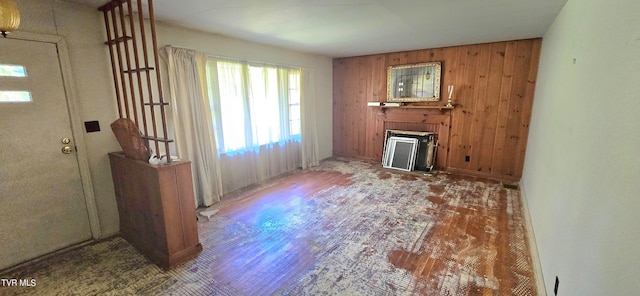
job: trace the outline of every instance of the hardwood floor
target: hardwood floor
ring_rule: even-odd
[[[378,164],[347,160],[330,160],[313,169],[297,172],[241,192],[209,209],[219,211],[209,219],[203,218],[198,222],[200,237],[204,250],[199,256],[168,272],[151,265],[119,238],[93,250],[89,247],[63,255],[50,262],[12,273],[12,277],[32,277],[38,279],[37,292],[43,294],[89,294],[131,292],[136,294],[251,295],[536,295],[531,258],[527,242],[519,191],[501,186],[499,182],[446,174],[426,175],[382,169]]]
[[[425,294],[435,291],[455,291],[455,295],[491,295],[507,288],[505,295],[534,295],[535,291],[529,247],[526,242],[518,191],[502,187],[499,182],[455,175],[443,175],[444,182],[437,184],[427,184],[423,191],[404,192],[400,191],[395,193],[423,196],[433,206],[423,209],[437,221],[425,228],[410,249],[400,248],[390,251],[386,259],[395,267],[410,272],[418,283],[414,292]],[[284,234],[267,237],[271,243],[265,250],[262,239],[254,245],[239,249],[224,250],[227,255],[219,259],[222,267],[215,275],[233,280],[253,272],[246,278],[264,278],[263,273],[268,266],[277,266],[270,271],[280,277],[264,279],[265,287],[246,287],[246,291],[260,291],[276,292],[283,283],[293,278],[316,261],[316,257],[301,247],[309,242],[295,240],[297,233],[288,227],[291,223],[287,220],[302,214],[304,208],[318,206],[314,201],[315,193],[324,191],[336,186],[349,186],[354,184],[353,175],[330,171],[299,173],[278,181],[267,188],[254,192],[241,194],[234,200],[215,207],[221,208],[219,214],[246,225],[252,225],[261,233]],[[368,169],[375,171],[378,181],[394,177],[404,181],[434,181],[430,178],[414,173],[404,173],[377,168],[377,164],[369,164]],[[455,271],[452,262],[481,275],[478,282],[465,282],[458,277],[454,280],[434,281],[437,276]],[[347,233],[358,230],[356,226],[347,223],[335,224],[342,217],[329,216],[309,219],[309,223],[322,223],[324,228],[328,227]],[[243,268],[233,268],[237,262],[242,262],[241,266],[252,266],[250,272]],[[371,249],[365,245],[359,253],[364,257]],[[349,200],[343,199],[340,205],[349,208]],[[474,183],[486,184],[491,190],[484,186],[469,186]],[[524,273],[513,272],[514,268],[529,271]],[[304,225],[304,229],[313,229],[317,225]],[[443,248],[432,247],[435,242]],[[348,210],[342,214],[354,214]],[[309,215],[319,212],[310,210]]]
[[[316,223],[317,219],[304,219],[313,214],[315,203],[311,197],[314,193],[323,191],[334,186],[347,186],[351,183],[346,175],[330,171],[295,174],[271,184],[266,188],[247,194],[241,194],[234,200],[215,207],[221,209],[217,215],[223,216],[232,221],[234,226],[249,226],[258,239],[250,240],[239,247],[235,243],[216,245],[214,252],[223,253],[213,264],[218,267],[211,275],[216,278],[233,283],[235,287],[246,295],[256,293],[272,294],[279,290],[284,284],[293,281],[316,263],[316,257],[309,247],[322,242],[313,242],[300,238],[299,230],[315,228],[320,225],[305,225],[306,221]],[[224,234],[228,235],[236,233],[236,229],[230,228]],[[321,227],[331,227],[330,223],[323,222]]]

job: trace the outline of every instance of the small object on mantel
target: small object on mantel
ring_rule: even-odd
[[[381,102],[367,102],[367,106],[381,106],[384,104]]]
[[[448,88],[448,98],[447,102],[446,107],[453,107],[454,105],[452,103],[452,95],[454,88],[454,86],[453,85],[449,85]]]
[[[451,98],[449,98],[446,105],[444,106],[448,108],[453,108],[455,105],[452,104],[452,102]]]
[[[403,106],[403,103],[401,102],[385,102],[381,105],[387,107],[398,107]]]

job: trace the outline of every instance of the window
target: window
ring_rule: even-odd
[[[300,72],[298,72],[289,74],[289,104],[288,102],[289,109],[289,122],[291,134],[296,135],[300,135],[301,126],[301,122],[300,95],[301,91],[300,86]]]
[[[407,171],[412,171],[414,168],[418,144],[418,139],[414,138],[398,137],[389,137],[383,157],[383,167]]]
[[[3,82],[2,87],[4,89],[0,89],[0,103],[27,102],[31,102],[32,100],[31,94],[29,91],[19,90],[15,90],[16,86],[22,85],[23,81],[19,81],[27,77],[27,73],[25,67],[18,65],[0,64],[0,79],[4,79],[2,80],[13,87],[7,88]],[[16,78],[20,80],[15,81]],[[20,87],[16,87],[19,89]]]
[[[14,65],[0,64],[0,77],[26,77],[26,69],[22,66],[18,65]]]
[[[31,93],[27,91],[0,91],[0,103],[21,102],[32,102]]]
[[[210,86],[210,95],[219,153],[228,153],[254,149],[261,146],[286,141],[300,141],[300,69],[296,69],[274,66],[256,65],[233,61],[210,60],[207,64],[208,82]]]

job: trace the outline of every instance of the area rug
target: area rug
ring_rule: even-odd
[[[505,188],[500,182],[447,174],[421,174],[382,169],[379,164],[343,159],[324,161],[319,167],[296,172],[237,194],[235,198],[212,207],[213,215],[199,221],[199,232],[204,251],[197,257],[170,271],[165,271],[150,263],[123,239],[117,238],[91,245],[0,275],[1,279],[35,279],[36,286],[22,287],[0,286],[0,295],[336,295],[536,295],[535,283],[519,193],[516,189]]]

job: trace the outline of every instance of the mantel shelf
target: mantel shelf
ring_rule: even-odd
[[[454,106],[446,106],[426,105],[419,106],[415,105],[405,105],[403,106],[371,106],[369,107],[384,108],[382,109],[389,108],[412,109],[433,109],[446,110],[450,110],[455,108],[455,104]]]

